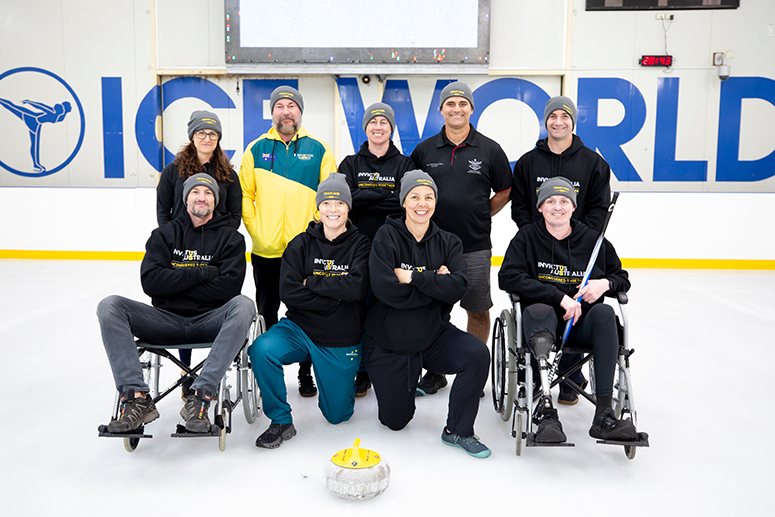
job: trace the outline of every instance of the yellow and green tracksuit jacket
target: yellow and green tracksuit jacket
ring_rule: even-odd
[[[306,229],[308,223],[313,220],[316,209],[315,200],[318,184],[338,168],[333,153],[325,143],[313,137],[302,126],[287,146],[274,127],[247,146],[242,159],[239,174],[243,197],[242,206],[242,215],[245,226],[252,239],[252,253],[265,258],[280,258],[288,243],[297,235]]]

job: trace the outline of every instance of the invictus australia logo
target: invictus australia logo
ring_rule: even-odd
[[[575,271],[569,268],[565,265],[549,263],[538,261],[536,265],[539,272],[537,279],[555,283],[568,284],[579,284],[584,275],[584,271]]]
[[[347,275],[349,271],[349,264],[337,264],[334,259],[314,258],[312,263],[316,266],[313,270],[313,276],[328,276],[326,277],[334,276]]]
[[[0,166],[17,175],[28,177],[42,177],[60,171],[72,161],[80,149],[84,139],[85,129],[85,117],[81,103],[72,87],[56,74],[39,68],[25,67],[9,70],[0,75],[0,124],[5,129],[3,146],[0,150]]]
[[[183,250],[173,249],[172,254],[177,257],[181,260],[185,262],[208,262],[212,260],[212,255],[200,255],[197,250]]]
[[[378,172],[370,172],[362,171],[358,173],[358,186],[362,188],[365,187],[370,187],[395,188],[396,184],[395,176],[383,176]]]
[[[416,266],[409,264],[405,263],[401,263],[400,265],[401,269],[412,271],[416,271],[420,273],[430,270],[427,266]]]
[[[469,170],[466,172],[473,174],[481,174],[482,161],[474,159],[470,160],[469,161]]]
[[[395,182],[395,176],[382,176],[377,172],[362,172],[357,173],[359,178],[364,178],[371,181],[386,181]]]

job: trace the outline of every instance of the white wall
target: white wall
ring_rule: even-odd
[[[775,244],[759,236],[758,225],[742,225],[735,213],[775,206],[775,171],[761,181],[716,182],[716,162],[719,146],[719,102],[722,87],[711,64],[712,51],[727,52],[733,76],[775,79],[775,38],[768,34],[775,21],[775,2],[749,1],[733,11],[671,11],[676,16],[668,32],[669,51],[677,60],[673,71],[638,68],[637,59],[643,54],[663,54],[664,31],[654,12],[585,12],[584,0],[492,1],[491,76],[388,76],[388,80],[408,80],[419,132],[423,129],[436,79],[461,78],[476,88],[503,77],[525,79],[552,96],[563,91],[577,99],[580,81],[595,77],[626,80],[644,97],[645,117],[641,130],[621,148],[644,181],[612,181],[612,188],[623,192],[608,232],[623,258],[775,259]],[[164,73],[224,71],[223,0],[150,0],[87,2],[72,0],[40,0],[34,3],[8,2],[1,3],[0,75],[25,66],[48,70],[63,78],[81,99],[86,120],[83,145],[71,163],[58,172],[44,177],[25,177],[0,168],[0,202],[17,215],[11,224],[0,225],[0,250],[103,251],[141,251],[151,229],[155,226],[154,187],[157,172],[139,150],[135,128],[138,107],[156,83],[155,66]],[[707,182],[652,182],[660,78],[680,78],[675,160],[707,161]],[[334,77],[316,76],[288,78],[298,80],[306,100],[305,127],[331,145],[340,160],[358,146],[350,138],[345,114]],[[534,145],[540,122],[523,101],[504,99],[483,107],[478,129],[500,142],[512,162]],[[104,148],[102,79],[106,77],[121,78],[124,177],[105,179],[103,171]],[[739,160],[759,160],[775,151],[775,132],[766,129],[775,114],[775,104],[759,99],[742,100]],[[245,79],[275,79],[283,77],[204,75],[230,97],[234,109],[216,109],[225,124],[224,147],[236,150],[235,165],[243,147],[243,91],[236,92]],[[191,110],[209,107],[201,99],[185,98],[172,103],[163,113],[163,142],[174,153],[185,140],[185,122]],[[7,129],[0,150],[2,163],[29,163],[29,139],[16,117],[0,108],[0,125]],[[46,125],[47,159],[53,163],[73,147],[83,123],[72,112],[60,126]],[[22,73],[0,79],[0,98],[45,98],[47,88],[16,81]],[[506,208],[494,222],[494,255],[502,254],[515,230]],[[629,108],[614,100],[601,99],[598,125],[617,125]],[[383,85],[376,80],[358,89],[365,105],[381,99]],[[151,23],[155,14],[158,38],[154,41]],[[47,101],[62,102],[62,92]],[[565,72],[564,85],[554,72]]]

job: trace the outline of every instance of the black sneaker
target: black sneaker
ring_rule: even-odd
[[[595,416],[592,426],[588,432],[591,437],[603,440],[626,441],[632,441],[640,439],[636,429],[630,420],[616,420],[613,409],[607,408],[601,413]]]
[[[535,434],[535,441],[538,443],[564,443],[567,439],[562,429],[562,425],[557,417],[553,414],[547,414],[542,417]]]
[[[448,383],[444,374],[436,374],[428,371],[423,377],[417,387],[415,396],[420,396],[429,395],[437,393],[439,389],[446,387]]]
[[[255,443],[256,447],[271,449],[278,448],[283,442],[290,439],[297,434],[296,430],[293,424],[271,424],[267,430],[258,437]]]
[[[186,403],[180,412],[181,417],[185,420],[185,427],[188,432],[199,433],[205,433],[211,431],[211,424],[208,416],[208,412],[210,403],[213,398],[213,394],[207,390],[199,388],[186,399]]]
[[[119,417],[117,420],[112,420],[108,425],[108,432],[113,433],[126,433],[135,430],[145,423],[149,423],[157,419],[159,415],[152,398],[148,395],[144,398],[134,396],[134,390],[129,390],[121,394],[120,402],[121,406]]]
[[[368,389],[372,387],[368,373],[364,371],[357,373],[355,381],[355,397],[364,397],[367,393]]]
[[[299,394],[303,397],[314,397],[318,391],[316,387],[313,379],[311,373],[300,373],[298,377]]]
[[[577,405],[579,398],[577,392],[568,386],[563,383],[560,384],[560,389],[557,401],[559,404],[568,405]],[[581,385],[580,384],[582,391],[587,386],[587,382],[585,379]]]

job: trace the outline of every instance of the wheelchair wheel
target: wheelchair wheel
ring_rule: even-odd
[[[256,381],[253,373],[250,367],[246,349],[243,352],[243,365],[240,373],[241,377],[240,382],[243,409],[247,423],[252,425],[260,415],[259,395]]]
[[[124,446],[126,451],[130,453],[135,451],[139,443],[140,439],[138,438],[124,438]]]
[[[491,378],[493,401],[495,411],[500,414],[503,421],[509,421],[513,410],[516,380],[516,356],[509,349],[514,347],[514,325],[510,310],[503,310],[500,317],[496,319],[493,330],[492,347]]]
[[[516,416],[516,444],[515,451],[517,456],[521,456],[522,448],[522,443],[523,439],[522,435],[523,421],[523,416],[520,411]]]
[[[250,365],[249,357],[247,352],[248,344],[241,352],[241,357],[240,386],[244,412],[246,420],[249,424],[253,424],[261,414],[260,403],[260,395],[254,375]],[[249,338],[250,344],[259,336],[263,334],[266,330],[265,320],[262,315],[258,315],[254,325],[252,326]]]

